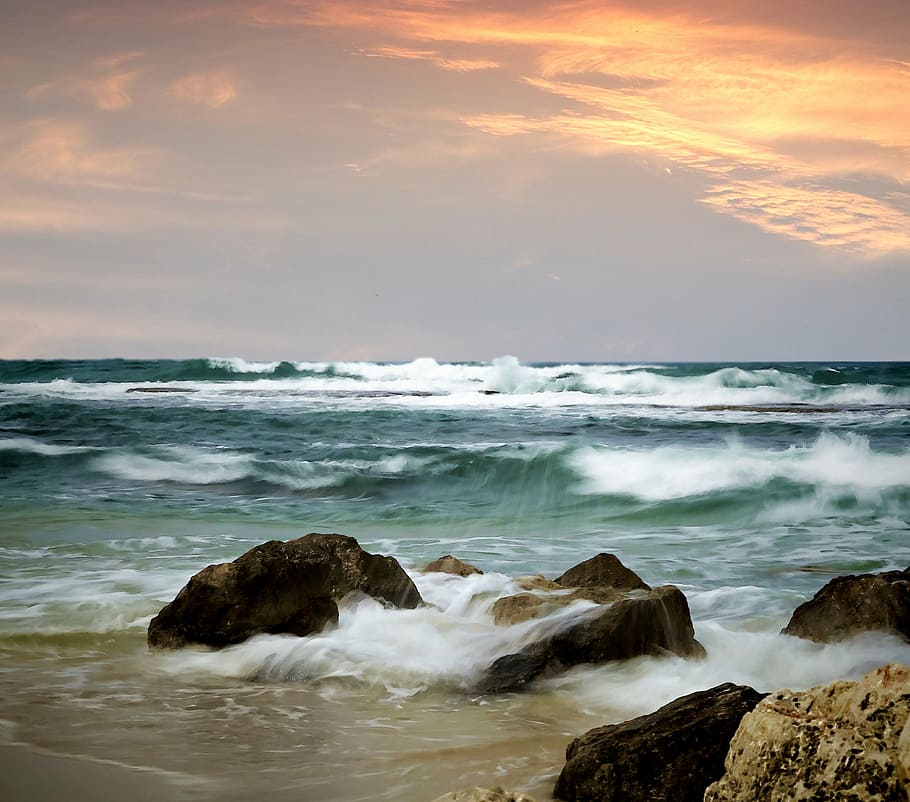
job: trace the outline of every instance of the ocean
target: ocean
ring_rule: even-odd
[[[888,661],[910,662],[910,644],[881,633],[825,647],[778,634],[793,610],[837,574],[906,568],[910,562],[910,363],[616,364],[525,364],[504,356],[491,362],[252,362],[239,359],[0,361],[0,741],[156,772],[180,799],[425,800],[462,787],[504,785],[548,799],[568,741],[588,729],[651,711],[680,695],[730,680],[766,691],[852,678]],[[202,566],[234,559],[254,545],[312,532],[353,534],[367,550],[397,557],[431,605],[397,612],[364,600],[342,609],[338,628],[313,637],[261,636],[224,651],[149,652],[144,638],[149,620]],[[619,664],[581,667],[517,695],[478,697],[469,691],[487,664],[533,635],[527,627],[493,627],[490,609],[495,598],[515,592],[514,577],[535,573],[551,577],[600,552],[612,552],[651,585],[675,584],[686,594],[706,660],[642,658]],[[464,578],[420,572],[425,563],[450,552],[486,573]]]

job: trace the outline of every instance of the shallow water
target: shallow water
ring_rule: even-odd
[[[174,362],[0,362],[0,714],[7,738],[58,751],[158,769],[198,798],[250,798],[427,800],[461,786],[503,784],[547,799],[570,738],[594,726],[645,713],[684,693],[730,680],[769,690],[853,677],[892,659],[910,663],[910,645],[880,634],[825,647],[778,635],[793,610],[835,574],[906,567],[910,560],[910,369],[906,364],[830,365],[523,365],[507,357],[489,364],[251,363],[236,359]],[[256,543],[311,531],[351,533],[369,550],[397,556],[435,608],[390,612],[368,602],[343,610],[338,629],[308,639],[262,636],[228,650],[149,654],[143,638],[149,620],[201,566],[234,558]],[[533,625],[494,628],[489,607],[523,574],[555,575],[600,551],[614,552],[651,585],[676,583],[688,597],[698,637],[709,651],[706,661],[650,658],[576,670],[517,696],[477,697],[469,690],[487,664],[533,636]],[[447,552],[475,563],[488,574],[465,579],[420,573],[423,564]]]

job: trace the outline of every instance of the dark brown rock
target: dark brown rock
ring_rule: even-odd
[[[157,648],[176,648],[189,644],[222,647],[238,643],[258,633],[308,635],[336,622],[338,617],[337,602],[350,592],[360,591],[394,607],[413,608],[422,602],[419,591],[394,558],[370,554],[363,550],[354,538],[335,534],[311,534],[288,542],[270,541],[253,548],[231,563],[210,565],[192,577],[171,603],[165,606],[149,624],[148,645]]]
[[[570,743],[566,752],[567,762],[558,779],[554,792],[555,798],[569,802],[600,802],[604,800],[622,800],[626,802],[701,802],[708,785],[721,777],[730,742],[743,716],[754,708],[764,696],[750,687],[727,684],[681,697],[652,713],[623,723],[596,728]]]
[[[483,574],[483,571],[471,564],[462,561],[451,555],[445,555],[431,562],[424,568],[424,572],[440,572],[464,577],[475,574]]]
[[[849,575],[835,578],[828,583],[809,601],[797,607],[782,633],[818,642],[832,642],[846,639],[863,632],[879,630],[896,633],[910,641],[910,568],[900,571],[893,571],[876,574]]]
[[[652,589],[636,573],[625,567],[615,555],[605,553],[601,553],[571,568],[554,581],[565,587],[582,588],[610,588],[618,590],[648,590]]]
[[[634,597],[623,599],[594,610],[583,620],[528,646],[520,652],[501,657],[492,664],[478,686],[480,693],[495,693],[519,690],[531,681],[556,675],[575,665],[586,663],[600,663],[646,655],[674,654],[687,657],[703,656],[705,650],[694,638],[694,630],[685,596],[675,586],[664,586]]]

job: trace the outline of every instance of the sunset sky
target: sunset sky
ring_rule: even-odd
[[[264,0],[260,2],[39,2],[4,2],[0,15],[0,357],[225,356],[270,359],[487,359],[507,353],[525,360],[619,360],[910,359],[910,8],[906,0],[710,0],[635,2]]]

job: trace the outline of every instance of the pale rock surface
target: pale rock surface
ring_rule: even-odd
[[[906,802],[910,797],[910,667],[892,664],[870,672],[857,682],[841,681],[800,692],[779,691],[769,696],[743,719],[733,739],[725,763],[726,774],[706,790],[704,802],[799,802],[803,801]]]

